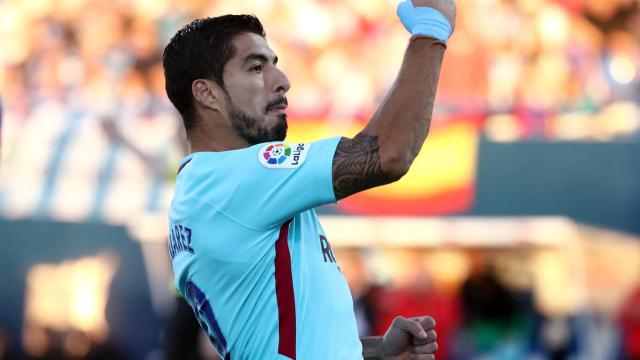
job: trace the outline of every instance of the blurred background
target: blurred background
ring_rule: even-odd
[[[437,320],[441,359],[640,359],[640,0],[459,0],[458,27],[448,45],[430,137],[410,172],[403,180],[318,210],[351,290],[361,335],[381,335],[395,316],[431,315]],[[289,93],[290,141],[308,141],[335,135],[354,135],[367,120],[389,88],[398,69],[409,37],[396,18],[394,0],[0,0],[0,247],[0,359],[216,359],[211,346],[201,334],[189,308],[176,297],[166,245],[166,212],[171,199],[177,163],[187,152],[181,120],[165,96],[161,50],[178,28],[193,18],[231,13],[254,13],[263,21],[270,42],[293,85]]]

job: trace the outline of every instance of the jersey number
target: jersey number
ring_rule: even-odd
[[[220,356],[226,360],[230,360],[230,355],[227,351],[227,343],[225,338],[222,333],[211,306],[204,294],[192,281],[188,281],[186,285],[186,297],[189,304],[192,308],[200,325],[208,336]]]

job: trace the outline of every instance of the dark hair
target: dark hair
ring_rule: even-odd
[[[197,79],[211,79],[224,89],[223,72],[224,66],[235,54],[237,50],[233,45],[232,40],[236,35],[249,32],[266,37],[262,24],[254,15],[225,15],[219,17],[196,19],[179,30],[172,38],[164,50],[163,57],[163,64],[165,80],[165,89],[170,100],[180,113],[187,131],[193,128],[196,124],[194,113],[192,90],[192,83]]]

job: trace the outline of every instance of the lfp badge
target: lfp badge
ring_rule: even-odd
[[[272,164],[273,165],[278,164],[282,164],[291,154],[291,148],[286,144],[281,143],[279,144],[273,144],[268,146],[263,153],[263,156],[268,164]]]
[[[275,143],[264,146],[259,152],[258,159],[262,165],[268,168],[295,168],[303,163],[312,144],[306,143]]]

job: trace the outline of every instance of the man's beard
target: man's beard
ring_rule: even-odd
[[[276,141],[283,141],[286,136],[288,127],[286,114],[279,115],[277,123],[271,128],[266,127],[264,118],[258,118],[246,113],[234,104],[232,100],[228,96],[227,103],[231,122],[239,136],[245,140],[251,145],[267,142]],[[265,116],[270,108],[282,103],[286,103],[286,98],[282,97],[268,104],[265,110]]]

